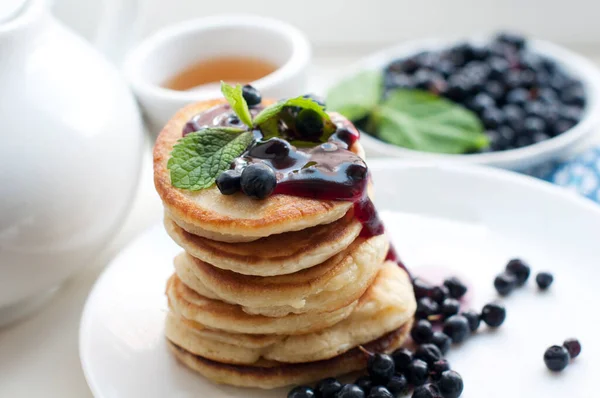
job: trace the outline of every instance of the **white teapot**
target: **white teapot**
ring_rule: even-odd
[[[58,286],[75,271],[89,264],[110,239],[125,217],[137,185],[144,140],[142,121],[133,96],[118,70],[87,42],[59,23],[50,13],[45,0],[0,0],[0,325],[12,321]],[[112,37],[121,37],[117,31]]]

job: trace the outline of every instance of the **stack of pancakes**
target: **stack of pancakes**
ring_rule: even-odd
[[[254,200],[242,194],[224,196],[215,187],[195,192],[180,190],[171,186],[167,164],[172,147],[180,137],[184,124],[195,115],[222,101],[208,101],[189,106],[180,111],[161,132],[154,150],[155,184],[165,206],[165,225],[169,234],[185,251],[175,258],[175,271],[166,285],[170,311],[166,321],[166,335],[173,353],[187,366],[216,382],[240,386],[270,388],[307,382],[360,369],[366,365],[366,356],[359,347],[378,352],[393,350],[403,343],[410,328],[415,307],[410,277],[396,264],[385,260],[390,246],[384,234],[367,238],[361,236],[362,225],[354,216],[352,202],[326,201],[283,195],[274,195],[264,200]],[[356,143],[351,150],[360,153],[361,147]]]

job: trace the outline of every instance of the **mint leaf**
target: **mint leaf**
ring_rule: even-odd
[[[309,98],[301,97],[297,97],[288,100],[280,101],[269,106],[262,110],[254,119],[254,125],[260,129],[266,139],[273,137],[281,136],[281,132],[279,129],[279,121],[285,122],[292,131],[294,127],[294,119],[289,111],[295,108],[297,112],[304,109],[310,109],[316,112],[322,118],[324,126],[322,134],[318,141],[325,142],[333,132],[335,132],[337,128],[331,120],[329,115],[325,112],[324,108],[315,101]]]
[[[339,112],[347,118],[353,121],[359,120],[365,117],[376,107],[380,100],[382,95],[382,84],[383,76],[381,72],[377,71],[365,71],[342,81],[330,89],[327,95],[326,102],[329,109]]]
[[[373,122],[376,126],[377,135],[384,141],[400,146],[416,150],[428,152],[458,154],[487,147],[489,143],[479,119],[473,112],[453,102],[422,90],[394,90],[373,113]]]
[[[242,87],[239,83],[234,87],[222,81],[221,82],[221,91],[224,96],[230,105],[232,109],[243,123],[249,127],[253,127],[252,118],[247,104],[243,96],[242,91]]]
[[[252,132],[239,130],[214,128],[207,128],[197,132],[191,133],[180,139],[174,147],[167,165],[170,171],[171,183],[174,187],[194,191],[211,187],[215,182],[216,178],[224,171],[228,170],[235,158],[244,152],[254,139]]]

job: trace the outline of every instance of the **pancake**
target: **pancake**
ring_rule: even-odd
[[[165,334],[172,342],[193,354],[224,363],[252,365],[263,359],[286,363],[295,363],[312,362],[332,358],[362,344],[367,343],[397,329],[412,319],[416,308],[411,282],[406,272],[392,262],[387,262],[382,268],[376,280],[360,300],[358,305],[349,317],[331,327],[311,333],[292,336],[264,336],[259,340],[255,336],[214,332],[213,335],[207,333],[206,328],[202,326],[171,314],[167,319]]]
[[[311,312],[329,312],[346,306],[361,297],[375,278],[387,254],[389,244],[386,235],[380,235],[368,239],[358,238],[347,248],[323,263],[293,274],[268,277],[248,276],[217,268],[193,257],[184,252],[175,258],[175,269],[178,276],[188,287],[205,297],[239,305],[247,313],[278,317],[285,316],[291,313],[299,314]]]
[[[266,389],[271,389],[285,386],[310,383],[326,377],[334,377],[366,368],[368,358],[358,347],[333,358],[326,360],[306,363],[284,364],[273,361],[262,361],[254,365],[234,365],[221,363],[195,355],[172,343],[167,341],[168,346],[180,362],[214,382],[242,387],[250,387]],[[412,324],[411,320],[400,328],[363,346],[367,351],[389,353],[402,346],[407,338]]]
[[[182,135],[182,128],[192,117],[214,106],[225,103],[225,99],[199,102],[189,105],[180,110],[167,124],[160,133],[155,144],[153,153],[154,163],[154,180],[156,189],[162,199],[166,213],[174,222],[189,233],[215,240],[227,242],[240,242],[251,241],[274,234],[301,230],[323,224],[329,224],[343,217],[352,206],[352,202],[340,201],[326,201],[286,195],[273,195],[263,200],[255,200],[241,193],[230,195],[222,195],[216,187],[195,191],[180,190],[172,186],[167,163],[174,145]],[[351,149],[357,154],[362,155],[362,147],[356,142]],[[265,104],[273,103],[265,100]]]
[[[358,303],[358,300],[345,307],[330,312],[302,314],[294,314],[283,317],[268,317],[260,315],[251,315],[244,312],[240,306],[226,303],[202,296],[186,286],[177,276],[173,274],[167,283],[167,295],[171,311],[189,320],[200,323],[209,328],[235,333],[256,334],[284,334],[288,335],[308,333],[326,328],[339,322],[349,316]]]
[[[344,217],[332,223],[316,226],[299,231],[273,235],[247,243],[229,243],[212,240],[188,233],[167,216],[164,221],[166,230],[174,241],[192,256],[197,258],[216,267],[245,275],[268,276],[281,275],[294,273],[321,263],[348,247],[360,233],[362,226],[360,222],[354,218],[353,211],[349,211]]]

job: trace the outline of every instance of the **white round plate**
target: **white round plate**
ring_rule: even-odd
[[[530,263],[534,272],[545,270],[554,273],[555,281],[548,293],[538,292],[531,277],[528,285],[503,300],[509,313],[505,324],[495,332],[483,327],[479,333],[449,352],[448,359],[465,380],[463,398],[548,397],[596,397],[596,378],[600,371],[600,346],[596,343],[600,314],[595,306],[600,274],[599,259],[600,207],[569,192],[530,178],[503,171],[477,167],[408,165],[398,161],[374,161],[370,163],[376,188],[377,203],[400,256],[414,274],[460,275],[471,287],[471,307],[479,309],[487,302],[497,299],[491,282],[511,257],[521,257]],[[172,270],[172,259],[179,250],[159,225],[145,233],[118,256],[99,279],[86,304],[80,330],[80,354],[84,372],[95,398],[177,398],[190,397],[231,398],[286,397],[287,389],[266,392],[215,385],[177,363],[168,351],[163,334],[163,322],[166,314],[165,283]],[[561,374],[553,374],[545,368],[542,357],[546,348],[569,337],[579,337],[583,346],[583,353]]]

